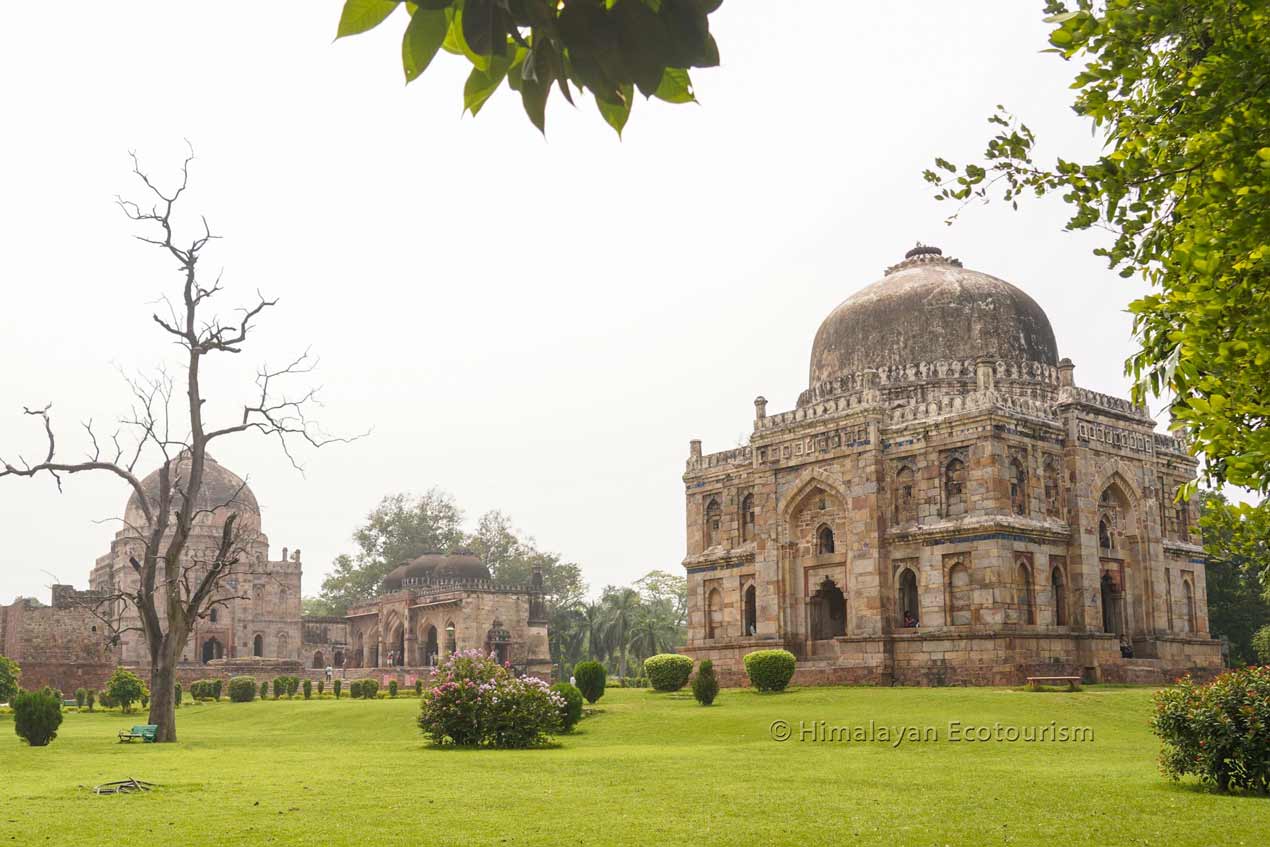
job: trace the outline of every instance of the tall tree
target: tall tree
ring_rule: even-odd
[[[318,447],[331,441],[305,416],[313,391],[289,397],[278,392],[278,383],[312,369],[307,352],[279,369],[260,368],[252,398],[237,418],[217,425],[204,419],[208,398],[203,389],[204,366],[215,356],[240,353],[254,334],[256,319],[278,301],[259,297],[228,322],[211,312],[211,304],[222,291],[220,276],[208,281],[200,272],[200,261],[214,236],[203,219],[201,232],[185,241],[176,236],[176,207],[188,188],[192,154],[183,162],[179,187],[166,192],[154,184],[132,155],[133,171],[148,193],[146,202],[117,201],[125,216],[147,228],[138,238],[175,260],[180,279],[178,301],[163,297],[164,310],[150,315],[165,337],[183,350],[183,411],[173,412],[175,385],[162,369],[156,377],[129,381],[132,411],[119,420],[120,431],[108,439],[99,437],[91,421],[84,425],[90,445],[88,461],[60,460],[50,406],[24,409],[42,425],[46,446],[42,461],[0,462],[0,477],[52,476],[61,491],[63,476],[91,472],[113,475],[130,487],[144,524],[128,527],[142,553],[130,561],[138,576],[135,589],[122,590],[93,607],[118,640],[121,628],[120,603],[135,606],[151,662],[149,723],[159,726],[155,740],[172,743],[177,739],[174,702],[177,665],[197,619],[234,594],[232,578],[251,571],[251,559],[243,554],[253,534],[239,529],[236,499],[215,506],[229,511],[217,545],[210,551],[186,547],[203,512],[194,504],[201,503],[208,446],[237,435],[256,434],[275,440],[289,459],[296,441]],[[146,488],[135,470],[155,452],[161,459],[158,487]]]
[[[465,537],[462,527],[463,513],[448,493],[435,488],[418,497],[402,493],[385,496],[367,516],[365,523],[354,531],[353,538],[359,549],[355,555],[341,554],[335,559],[333,572],[324,580],[317,599],[329,614],[345,614],[350,607],[369,601],[379,594],[384,576],[400,564],[428,552],[447,552],[464,544]]]
[[[533,538],[522,535],[514,526],[509,516],[500,511],[492,510],[482,516],[474,533],[467,537],[466,545],[480,556],[489,567],[495,580],[510,583],[528,583],[535,568],[542,569],[545,589],[553,606],[567,606],[578,601],[587,590],[577,563],[563,562],[558,554],[538,550]]]
[[[1232,658],[1247,663],[1255,663],[1257,658],[1252,647],[1252,636],[1260,627],[1270,624],[1270,500],[1257,505],[1229,503],[1220,493],[1202,492],[1200,498],[1200,520],[1205,550],[1209,559],[1206,569],[1206,588],[1211,632],[1230,640]]]
[[[1213,486],[1228,482],[1266,493],[1270,490],[1270,384],[1265,375],[1270,363],[1270,184],[1270,9],[1263,0],[1048,0],[1051,53],[1079,62],[1074,84],[1074,112],[1089,119],[1104,142],[1102,154],[1082,161],[1061,158],[1050,168],[1034,161],[1035,134],[1002,109],[989,120],[1000,129],[987,145],[983,164],[955,165],[941,157],[924,178],[940,187],[936,198],[968,201],[999,196],[1016,207],[1022,197],[1059,193],[1072,208],[1068,230],[1105,229],[1106,242],[1095,251],[1124,277],[1139,275],[1153,286],[1151,293],[1129,304],[1140,346],[1125,367],[1134,380],[1133,398],[1141,403],[1149,394],[1167,398],[1175,421],[1188,427],[1205,476]]]
[[[630,637],[639,616],[641,605],[639,593],[631,587],[610,587],[605,590],[602,601],[605,618],[604,639],[608,654],[616,658],[618,665],[617,670],[620,677],[626,677]]]
[[[720,0],[422,0],[404,3],[410,16],[402,38],[401,59],[407,84],[422,75],[440,50],[463,56],[473,65],[463,90],[463,109],[476,115],[490,96],[503,84],[520,95],[525,112],[538,129],[545,132],[545,110],[553,85],[571,105],[574,90],[592,92],[602,118],[620,134],[630,114],[636,88],[642,94],[672,103],[695,102],[688,69],[719,65],[719,51],[709,31],[708,16],[720,7]],[[335,38],[363,33],[381,24],[402,4],[400,0],[345,0]]]

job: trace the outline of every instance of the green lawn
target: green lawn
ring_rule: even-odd
[[[818,688],[766,696],[726,689],[712,708],[699,708],[689,695],[610,689],[592,714],[554,749],[512,752],[443,750],[427,747],[414,724],[415,700],[218,703],[180,709],[179,745],[119,745],[113,734],[141,719],[117,714],[67,714],[58,739],[47,749],[30,749],[12,733],[12,717],[0,717],[0,843],[120,844],[130,837],[149,845],[205,844],[554,844],[922,845],[1264,845],[1270,829],[1270,800],[1216,795],[1189,784],[1170,784],[1156,772],[1157,743],[1146,727],[1151,691],[1142,688],[1093,687],[1077,693],[1026,693],[1003,689]],[[937,743],[775,743],[768,730],[776,719],[844,725],[881,724],[937,727]],[[946,738],[949,720],[972,724],[1089,726],[1093,743],[950,743]],[[99,797],[88,790],[97,783],[132,776],[161,785],[152,795]]]

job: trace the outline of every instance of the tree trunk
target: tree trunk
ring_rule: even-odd
[[[165,656],[151,666],[149,723],[158,726],[156,742],[176,742],[175,698],[176,662],[167,660]]]

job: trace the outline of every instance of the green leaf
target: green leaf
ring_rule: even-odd
[[[664,101],[672,103],[680,103],[695,102],[695,97],[692,90],[691,80],[687,71],[683,69],[673,68],[665,68],[660,83],[654,92],[654,96]]]
[[[414,14],[403,36],[402,49],[402,62],[407,84],[413,81],[427,68],[440,48],[449,29],[449,21],[445,11],[419,9]]]
[[[465,9],[462,5],[455,8],[449,31],[446,39],[447,43],[452,42],[462,54],[466,56],[477,69],[488,70],[490,66],[490,56],[481,54],[473,50],[466,40],[464,33],[464,15]]]
[[[381,23],[400,5],[396,0],[346,0],[342,10],[337,30],[336,39],[368,31]]]
[[[491,59],[490,67],[486,70],[473,68],[464,86],[464,108],[474,116],[478,114],[484,104],[506,77],[512,62],[510,57],[495,57]]]
[[[616,131],[620,140],[624,128],[629,118],[634,96],[634,90],[632,84],[622,87],[621,94],[621,102],[613,103],[599,97],[596,98],[597,107],[605,121]]]

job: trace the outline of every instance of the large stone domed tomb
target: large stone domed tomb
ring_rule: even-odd
[[[725,675],[742,678],[741,657],[754,649],[785,647],[800,657],[797,681],[926,684],[1021,684],[1028,675],[1073,675],[1089,680],[1164,681],[1185,670],[1209,674],[1221,664],[1218,643],[1208,635],[1204,561],[1195,531],[1193,502],[1174,502],[1179,486],[1194,476],[1195,463],[1175,437],[1159,432],[1143,407],[1076,386],[1072,361],[1061,358],[1045,310],[1016,286],[920,245],[879,279],[848,297],[823,320],[812,344],[808,384],[792,410],[769,415],[765,398],[758,396],[749,445],[711,454],[692,441],[685,474],[690,656],[713,659]]]

